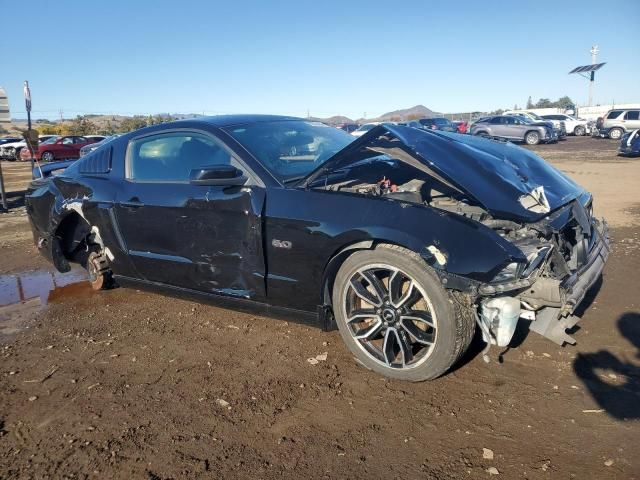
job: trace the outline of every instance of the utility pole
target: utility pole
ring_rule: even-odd
[[[589,94],[589,100],[588,105],[592,107],[593,97],[593,91],[595,75],[595,71],[593,69],[590,73]],[[592,66],[596,64],[597,55],[599,52],[598,45],[593,45],[590,51],[591,55]]]

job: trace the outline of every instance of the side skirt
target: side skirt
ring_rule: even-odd
[[[120,286],[139,289],[168,295],[176,298],[192,300],[201,303],[206,303],[211,305],[252,314],[257,314],[287,321],[321,328],[326,330],[323,319],[318,312],[310,312],[274,306],[247,299],[200,291],[122,276],[115,275],[113,277]]]

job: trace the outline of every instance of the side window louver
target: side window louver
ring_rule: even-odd
[[[100,148],[89,154],[82,160],[79,169],[80,173],[90,174],[107,173],[111,170],[112,147],[107,148]]]

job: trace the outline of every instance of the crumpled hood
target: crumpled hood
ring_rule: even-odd
[[[534,153],[510,143],[503,143],[474,136],[436,131],[429,131],[395,125],[385,125],[371,130],[338,153],[326,163],[324,171],[344,167],[350,163],[350,153],[374,143],[386,131],[402,142],[408,151],[417,161],[414,166],[443,179],[481,205],[496,218],[527,222],[534,222],[585,193],[584,189]]]

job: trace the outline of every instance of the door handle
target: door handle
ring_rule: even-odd
[[[124,207],[135,208],[141,207],[144,206],[144,203],[140,201],[138,197],[133,197],[127,201],[120,202],[120,205]]]

